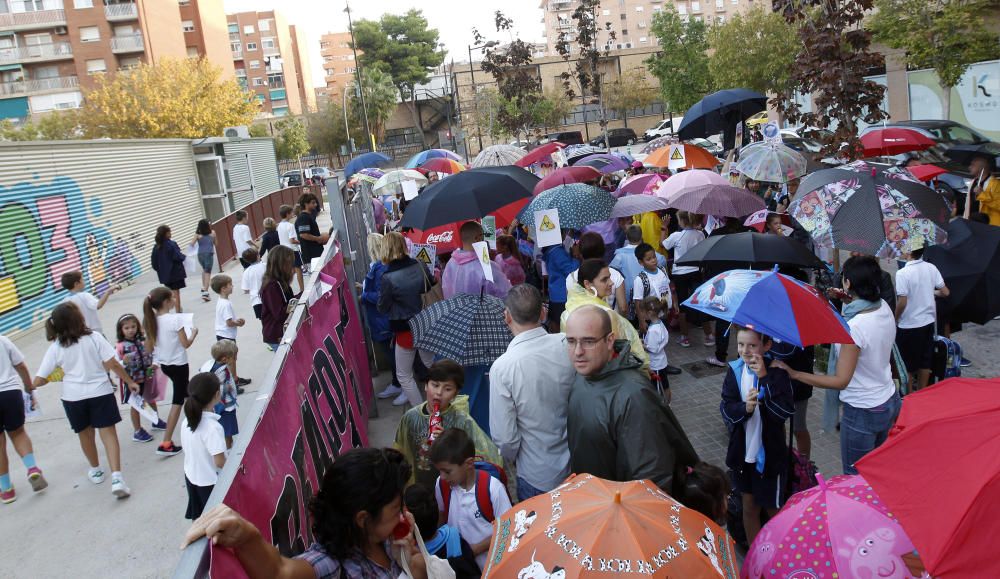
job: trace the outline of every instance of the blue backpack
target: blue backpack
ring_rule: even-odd
[[[943,379],[961,376],[961,371],[962,349],[959,343],[953,340],[940,336],[935,336],[934,341],[934,363],[933,374],[938,378]]]

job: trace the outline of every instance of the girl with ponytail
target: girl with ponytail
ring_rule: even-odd
[[[220,416],[213,412],[214,407],[221,399],[221,385],[217,376],[210,372],[203,372],[196,375],[190,380],[189,395],[183,404],[184,416],[181,426],[181,440],[184,451],[184,465],[185,479],[189,500],[185,517],[189,519],[197,519],[201,514],[218,478],[218,470],[224,466],[226,461],[225,451],[227,447],[223,428],[219,421]]]
[[[172,437],[181,413],[181,407],[188,395],[189,367],[186,349],[190,347],[198,333],[198,328],[193,328],[189,337],[184,325],[186,316],[178,313],[169,313],[175,305],[174,291],[167,287],[157,287],[150,291],[143,304],[143,322],[147,343],[153,350],[153,363],[159,365],[160,369],[173,383],[172,406],[169,412],[163,441],[158,447],[156,453],[162,456],[173,456],[181,452],[181,447],[173,444]]]

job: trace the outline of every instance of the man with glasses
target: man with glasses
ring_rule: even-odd
[[[677,418],[650,384],[648,374],[641,370],[642,363],[631,353],[628,341],[613,339],[610,316],[599,307],[588,305],[574,310],[567,321],[565,339],[569,358],[578,374],[570,392],[567,422],[571,470],[576,473],[589,473],[608,480],[621,481],[649,479],[669,494],[673,494],[672,483],[674,476],[700,461]]]

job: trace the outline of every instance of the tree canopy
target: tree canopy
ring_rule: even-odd
[[[312,149],[321,154],[329,156],[340,155],[341,147],[348,144],[347,131],[345,120],[344,111],[340,103],[329,100],[318,111],[309,115],[306,127],[307,139]],[[363,126],[358,121],[358,116],[347,114],[347,121],[349,125],[351,137],[359,144],[365,143]]]
[[[304,155],[309,151],[310,147],[307,137],[306,127],[296,118],[284,118],[276,122],[275,127],[278,134],[275,143],[276,154],[279,159],[289,159],[294,160]]]
[[[353,23],[355,47],[360,51],[359,60],[364,67],[378,67],[389,74],[404,100],[410,100],[414,86],[428,81],[430,72],[444,61],[444,54],[438,51],[439,32],[431,28],[420,10],[412,9],[403,15],[385,14],[377,21],[361,20]]]
[[[709,70],[707,51],[709,46],[706,36],[706,26],[703,22],[690,19],[684,22],[672,6],[668,5],[654,15],[651,28],[653,34],[658,38],[660,51],[646,61],[652,73],[658,78],[663,98],[670,111],[685,111],[712,90],[713,85]]]
[[[762,93],[787,93],[791,91],[791,69],[799,48],[799,40],[794,26],[779,14],[756,6],[744,13],[738,13],[725,23],[709,27],[708,41],[711,52],[708,59],[708,65],[713,85],[718,88],[747,88]]]
[[[350,114],[354,115],[359,126],[364,126],[363,116],[366,109],[370,127],[377,143],[383,139],[386,124],[395,112],[398,101],[398,92],[393,81],[392,76],[380,65],[364,70],[363,81],[365,104],[363,108],[360,100],[357,80],[351,84],[349,101]],[[368,137],[355,139],[359,142],[368,143]]]
[[[622,77],[610,83],[604,84],[604,101],[607,109],[617,112],[624,117],[626,127],[627,125],[627,113],[632,110],[645,107],[656,101],[656,89],[650,85],[646,78],[645,70],[641,68],[634,68],[624,72]]]
[[[506,134],[517,135],[522,132],[527,132],[530,126],[536,123],[536,107],[542,97],[541,82],[536,69],[532,64],[532,46],[519,38],[507,44],[496,43],[491,47],[487,42],[480,68],[493,77],[497,85],[497,108],[495,121],[501,126]],[[497,33],[505,33],[512,30],[514,22],[499,11],[495,12],[495,24]],[[478,30],[472,30],[476,44],[484,44],[485,38]]]

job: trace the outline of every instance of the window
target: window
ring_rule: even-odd
[[[136,34],[140,34],[140,31],[136,30],[132,25],[120,25],[114,27],[113,34],[117,37],[127,37],[132,36]]]
[[[662,10],[662,6],[656,5],[657,6],[653,6],[653,11],[655,12],[659,12]]]
[[[724,10],[725,8],[724,4],[724,0],[715,0],[715,5],[717,10]]]
[[[644,20],[643,20],[638,23],[638,27],[642,29],[647,27],[646,21]]]
[[[41,112],[59,109],[69,109],[78,108],[82,100],[82,94],[78,91],[73,92],[53,94],[34,96],[30,97],[30,107],[32,112]]]
[[[602,15],[605,16],[609,16],[610,14],[610,10],[606,9],[602,10]]]
[[[687,5],[685,4],[681,4],[677,6],[679,15],[686,15],[687,13]]]
[[[140,65],[141,61],[140,57],[126,57],[122,58],[119,58],[119,68],[125,70],[136,68]]]
[[[106,65],[104,59],[95,59],[91,60],[87,60],[86,65],[88,74],[92,74],[106,71]]]
[[[231,34],[238,34],[239,32],[239,28],[238,24],[234,23],[230,23],[229,25],[228,23],[228,33]]]
[[[41,33],[39,34],[25,34],[23,38],[25,46],[33,46],[48,45],[52,43],[51,35],[47,33]],[[10,36],[11,42],[13,47],[13,37]]]
[[[248,35],[254,34],[255,30],[253,25],[244,25],[243,28],[243,34]]]
[[[35,79],[44,79],[59,78],[59,70],[58,66],[52,65],[50,66],[43,66],[35,67],[32,71],[32,77]]]
[[[271,49],[275,48],[275,40],[272,36],[267,38],[261,38],[261,47],[264,49]]]
[[[635,9],[636,12],[643,12],[644,10],[643,6],[636,6]]]
[[[93,8],[93,0],[73,0],[73,8],[78,9]]]
[[[702,16],[698,15],[699,16],[695,16],[694,18],[696,22],[702,22]]]
[[[642,43],[646,43],[648,40],[648,38],[644,36],[640,36],[642,37],[639,37],[639,42]]]
[[[260,61],[258,60],[251,60],[250,63],[250,67],[251,69],[255,69],[260,68]]]
[[[98,27],[94,26],[90,26],[86,27],[79,27],[80,39],[81,42],[95,42],[100,40],[100,33]]]
[[[628,35],[628,31],[627,29],[623,29],[621,32],[622,37],[623,36],[627,36]]]
[[[252,51],[256,51],[258,47],[256,43],[247,43],[246,45],[246,49],[248,52]]]
[[[620,20],[625,20],[627,19],[627,15],[623,13],[624,14],[620,14]]]
[[[734,5],[738,5],[739,1],[740,0],[731,0],[731,4]]]
[[[252,80],[252,85],[255,86],[264,86],[266,81],[262,78],[255,78],[253,79]]]
[[[242,43],[238,42],[231,42],[231,51],[235,53],[241,53],[242,51]]]
[[[719,24],[724,24],[725,22],[725,16],[723,15],[718,15],[716,18],[716,23]]]
[[[700,2],[696,1],[692,1],[694,2],[691,2],[691,11],[695,13],[699,12],[701,11]]]
[[[329,47],[329,42],[327,41],[322,41],[321,40],[320,45],[321,50],[326,49]]]
[[[200,57],[197,46],[187,46],[186,51],[187,57],[191,59],[196,59]]]
[[[193,21],[189,20],[184,20],[186,21],[182,21],[182,30],[185,32],[195,32],[195,27]]]
[[[178,0],[178,4],[181,6],[186,6],[190,5],[190,0]]]
[[[268,74],[267,82],[268,80],[268,86],[272,88],[284,88],[284,77],[282,73]]]
[[[259,20],[258,23],[258,29],[261,31],[271,31],[271,20]]]

